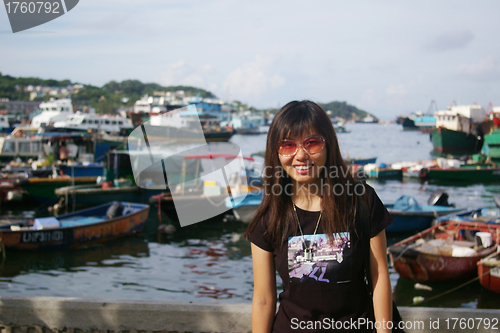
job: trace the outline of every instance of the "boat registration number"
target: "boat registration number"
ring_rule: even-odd
[[[494,267],[490,269],[490,275],[496,277],[500,278],[500,266],[496,266],[498,267]]]
[[[26,232],[22,233],[21,239],[21,243],[35,243],[56,242],[60,242],[68,240],[69,236],[67,233],[60,230],[48,230],[46,231],[42,231]]]

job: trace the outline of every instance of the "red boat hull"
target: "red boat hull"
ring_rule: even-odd
[[[428,282],[449,280],[473,275],[476,271],[477,267],[477,262],[485,256],[465,257],[456,257],[437,255],[423,254],[421,253],[415,258],[402,257],[393,261],[393,268],[403,277],[418,282]]]
[[[490,266],[483,261],[478,263],[477,269],[478,271],[479,280],[482,286],[496,293],[500,293],[500,266]],[[497,258],[500,257],[500,255],[497,255]]]

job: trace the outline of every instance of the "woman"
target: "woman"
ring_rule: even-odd
[[[275,116],[268,133],[264,172],[264,197],[245,235],[251,241],[254,277],[254,291],[252,307],[252,332],[266,332],[365,331],[391,332],[384,323],[392,319],[392,306],[391,289],[387,263],[385,229],[393,220],[371,187],[355,181],[343,161],[331,121],[322,108],[311,101],[293,101],[284,106]],[[370,211],[370,272],[373,283],[373,298],[367,289],[359,233],[354,224],[355,206],[358,199],[366,200]],[[280,295],[280,307],[276,315],[276,268],[283,282],[283,291]]]

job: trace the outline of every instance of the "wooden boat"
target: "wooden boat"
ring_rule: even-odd
[[[400,276],[418,282],[427,282],[444,281],[463,277],[474,274],[477,269],[476,265],[478,261],[494,252],[498,241],[498,234],[500,230],[500,224],[449,220],[440,223],[426,230],[388,247],[392,265]],[[491,233],[493,244],[487,248],[474,241],[474,235],[479,232]]]
[[[496,252],[480,260],[477,265],[479,281],[484,288],[500,294],[500,246]]]
[[[445,192],[438,190],[431,195],[426,205],[421,205],[414,198],[407,196],[402,196],[393,204],[385,204],[385,206],[394,219],[393,223],[385,229],[388,232],[406,232],[422,230],[430,227],[433,220],[440,216],[458,212],[466,210],[463,208],[457,208],[449,205],[447,200],[448,196]]]
[[[43,218],[0,226],[3,243],[6,249],[17,250],[32,250],[72,248],[110,240],[139,232],[144,228],[149,211],[149,205],[123,202],[111,202],[98,206],[55,217]]]

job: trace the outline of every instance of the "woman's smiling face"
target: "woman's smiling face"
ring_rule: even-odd
[[[321,177],[321,171],[325,166],[327,158],[327,149],[325,149],[325,145],[324,138],[317,133],[313,132],[313,133],[292,138],[289,138],[279,143],[285,148],[293,152],[285,154],[279,153],[279,160],[283,168],[291,178],[300,184],[308,184],[317,183]],[[293,147],[297,147],[296,153],[292,154],[294,151]],[[293,156],[283,156],[285,155],[291,155]]]

